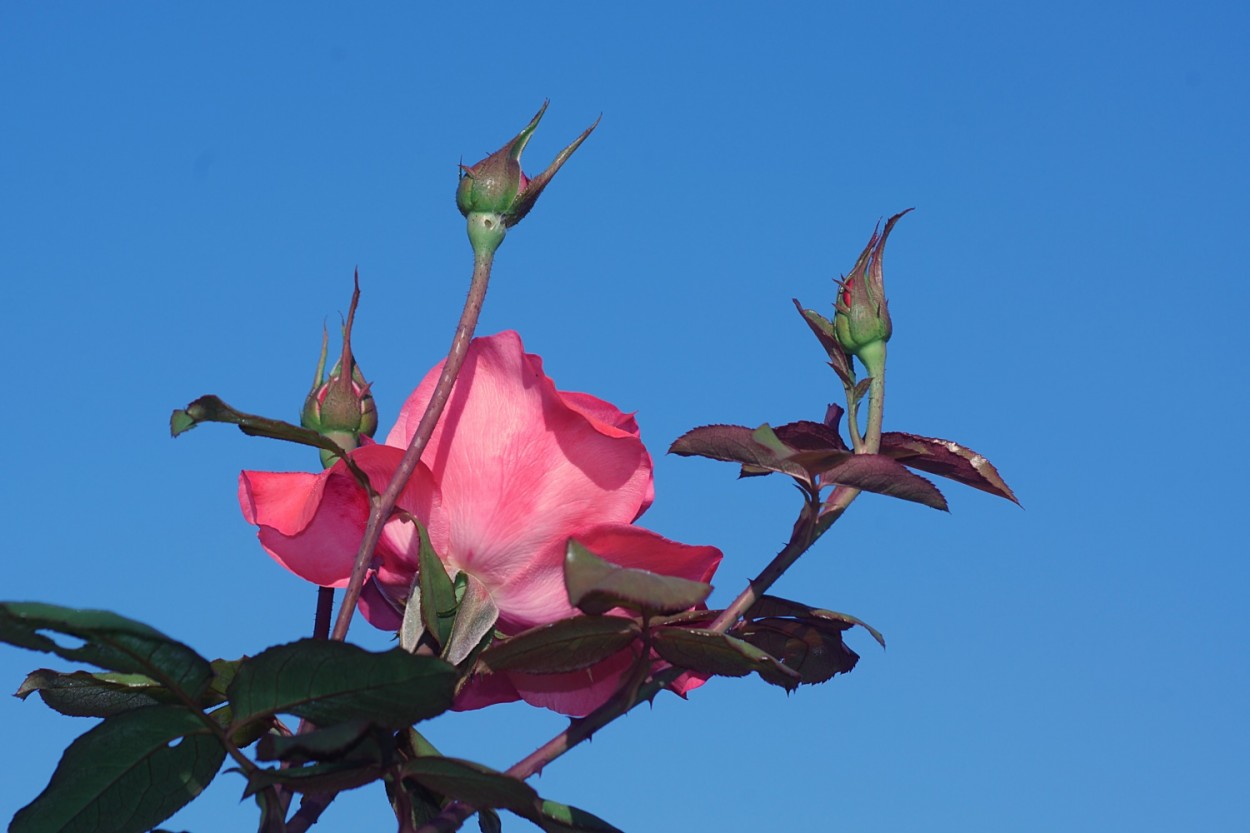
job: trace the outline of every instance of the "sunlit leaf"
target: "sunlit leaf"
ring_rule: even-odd
[[[809,475],[803,467],[780,456],[776,451],[761,444],[755,437],[756,429],[731,425],[710,425],[693,429],[676,440],[669,448],[669,452],[683,456],[698,456],[742,464],[744,476],[773,472],[780,472],[806,481]]]
[[[899,432],[887,432],[882,434],[881,453],[907,466],[956,481],[991,494],[1005,498],[1019,505],[1019,501],[991,463],[984,457],[968,448],[951,441]]]
[[[822,345],[830,360],[830,365],[846,387],[854,385],[854,373],[850,359],[836,338],[833,325],[831,321],[813,310],[804,308],[797,299],[792,299],[798,311]]]
[[[9,828],[10,833],[142,833],[162,822],[200,793],[214,778],[226,755],[226,750],[196,713],[177,705],[154,705],[111,716],[73,742],[64,753],[48,786],[33,802],[18,812]]]
[[[428,630],[434,637],[440,647],[447,644],[456,615],[457,601],[454,585],[443,564],[432,546],[426,529],[418,523],[419,545],[419,560],[418,585],[422,602],[422,616]]]
[[[462,573],[466,580],[464,594],[461,598],[442,655],[447,662],[457,666],[474,651],[492,631],[499,617],[499,611],[485,585],[467,573]]]
[[[599,614],[618,607],[663,614],[683,611],[703,602],[711,592],[711,586],[705,583],[639,569],[622,567],[602,559],[574,540],[569,540],[564,565],[564,580],[571,604],[588,614]]]
[[[866,491],[915,502],[945,511],[948,507],[945,499],[939,490],[929,481],[913,473],[900,463],[888,457],[870,454],[852,454],[821,474],[823,483],[834,483],[857,488]]]

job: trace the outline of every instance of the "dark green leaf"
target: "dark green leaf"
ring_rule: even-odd
[[[775,449],[769,448],[757,441],[755,430],[743,426],[721,425],[711,425],[693,429],[676,440],[669,448],[669,452],[683,456],[698,456],[743,464],[742,476],[775,472],[781,472],[807,482],[809,476],[803,467],[780,456]]]
[[[105,672],[93,674],[85,671],[62,673],[47,669],[39,669],[30,674],[15,693],[16,697],[24,699],[31,693],[37,691],[45,704],[59,713],[70,716],[107,717],[137,708],[162,703],[177,702],[177,698],[171,691],[145,675]]]
[[[896,460],[904,465],[956,481],[991,494],[1005,498],[1019,505],[1019,501],[991,463],[984,457],[968,448],[951,441],[898,432],[885,432],[881,440],[881,454]]]
[[[439,714],[451,707],[457,675],[454,668],[436,658],[412,655],[399,648],[375,654],[349,644],[327,640],[307,639],[269,649],[243,662],[228,692],[237,723],[276,713],[290,713],[324,726],[350,720],[366,720],[396,729]]]
[[[448,757],[419,757],[404,764],[403,775],[440,794],[469,804],[476,808],[504,808],[523,814],[531,811],[538,798],[533,789],[520,780],[473,762]]]
[[[478,811],[478,821],[480,833],[502,833],[502,825],[500,817],[498,813],[491,809],[487,809]]]
[[[538,627],[495,643],[480,655],[479,661],[491,671],[518,670],[538,674],[571,672],[596,664],[630,645],[642,632],[634,620],[612,616],[581,616]]]
[[[800,682],[809,684],[827,681],[836,674],[850,672],[858,661],[858,655],[844,644],[841,631],[850,626],[844,623],[818,619],[801,620],[769,617],[742,623],[733,632],[753,645],[784,662],[786,666],[798,672]]]
[[[618,566],[599,557],[574,540],[569,540],[564,565],[565,584],[571,604],[588,614],[600,614],[617,607],[621,607],[661,614],[683,611],[703,602],[711,592],[711,586],[704,583],[643,570]]]
[[[194,712],[180,706],[154,705],[111,716],[73,742],[66,750],[47,788],[29,805],[18,812],[9,828],[10,833],[142,833],[163,821],[196,796],[214,779],[227,751]]]
[[[181,689],[191,700],[199,700],[212,675],[210,663],[193,650],[148,626],[107,611],[74,609],[38,603],[0,603],[0,640],[29,649],[53,653],[66,659],[85,662],[113,671],[146,675],[164,685]],[[46,633],[62,634],[84,643],[80,645],[62,645]]]
[[[332,761],[347,758],[353,761],[370,760],[379,763],[394,750],[394,732],[366,721],[349,721],[295,735],[266,734],[257,746],[256,753],[257,760],[302,763],[309,761]]]
[[[424,623],[440,647],[447,645],[457,613],[457,599],[453,583],[430,541],[426,529],[418,523],[419,543],[419,567],[418,578]]]
[[[574,807],[547,800],[542,800],[536,815],[526,816],[538,824],[548,833],[623,833],[619,829],[594,815]]]
[[[383,769],[377,762],[348,760],[277,769],[258,769],[249,774],[244,796],[250,796],[279,784],[290,791],[303,793],[338,792],[356,788],[382,778]]]
[[[835,483],[919,503],[944,511],[948,509],[946,501],[939,490],[929,481],[911,472],[899,462],[881,455],[859,454],[849,456],[821,474],[823,483]]]
[[[770,595],[763,595],[745,614],[747,619],[784,616],[789,617],[822,619],[828,621],[845,623],[848,627],[857,625],[867,630],[883,649],[887,646],[881,632],[857,617],[847,614],[824,609]]]
[[[675,666],[713,675],[726,676],[743,676],[754,671],[769,683],[793,689],[799,682],[799,675],[762,650],[740,639],[704,629],[659,628],[655,633],[654,648],[661,657]]]
[[[211,663],[213,674],[208,691],[201,702],[201,706],[210,706],[225,702],[227,698],[227,691],[235,676],[239,667],[244,660],[242,658],[234,660],[215,659]]]
[[[485,585],[467,573],[462,573],[466,578],[465,589],[458,606],[453,624],[442,653],[443,658],[454,665],[459,665],[490,636],[499,617],[499,611]]]
[[[369,480],[336,443],[316,431],[282,421],[237,411],[215,395],[206,395],[195,400],[184,409],[172,411],[170,424],[171,436],[176,437],[204,422],[235,424],[244,434],[281,440],[322,449],[344,460],[358,482],[368,488]]]

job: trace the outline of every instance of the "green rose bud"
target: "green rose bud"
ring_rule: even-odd
[[[556,156],[546,170],[531,179],[521,169],[520,156],[549,105],[546,101],[525,128],[499,150],[472,166],[461,166],[459,183],[456,198],[458,208],[468,220],[470,239],[476,250],[487,249],[492,252],[502,240],[507,228],[517,224],[531,209],[543,190],[564,163],[597,126],[598,120]]]
[[[366,382],[352,354],[350,340],[359,293],[358,274],[346,323],[343,328],[343,346],[341,356],[326,378],[323,374],[327,356],[328,334],[323,334],[323,343],[312,388],[306,398],[301,415],[301,426],[322,434],[347,452],[359,447],[361,436],[372,437],[378,426],[376,405],[369,389],[371,384]],[[322,465],[329,468],[337,458],[329,451],[321,450]]]
[[[841,281],[841,291],[835,304],[834,333],[838,342],[846,352],[859,358],[870,375],[874,375],[884,344],[891,338],[892,326],[883,285],[882,261],[886,240],[897,220],[911,209],[890,217],[880,235],[876,229],[849,275]]]

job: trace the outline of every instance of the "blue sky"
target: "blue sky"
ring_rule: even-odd
[[[545,771],[535,786],[627,829],[938,831],[1231,830],[1248,816],[1247,564],[1237,443],[1247,411],[1246,265],[1250,73],[1243,42],[1250,15],[1234,2],[724,4],[501,4],[242,5],[6,3],[0,10],[0,233],[8,426],[3,597],[112,609],[154,625],[211,656],[237,657],[309,631],[313,592],[262,554],[234,499],[239,469],[313,470],[316,455],[212,426],[170,441],[168,412],[210,391],[244,410],[294,418],[310,380],[323,325],[345,310],[356,265],[364,288],[355,343],[387,427],[405,396],[444,352],[469,278],[470,253],[453,199],[457,166],[497,149],[549,97],[553,104],[525,155],[531,173],[602,112],[604,121],[501,249],[480,332],[516,328],[562,388],[591,391],[637,414],[655,458],[658,498],[645,523],[668,536],[725,550],[713,601],[727,602],[788,536],[796,496],[781,480],[735,481],[731,466],[663,455],[667,443],[693,425],[817,419],[841,391],[789,299],[825,306],[879,219],[915,205],[892,235],[885,268],[895,325],[885,427],[960,440],[993,459],[1027,508],[950,486],[951,514],[868,496],[784,580],[777,592],[858,615],[886,632],[888,652],[852,633],[862,663],[851,675],[788,696],[755,680],[723,680],[635,712]],[[5,820],[43,788],[64,746],[89,724],[0,696],[7,759],[0,811]],[[445,751],[504,768],[559,729],[560,718],[515,705],[434,722],[428,733]],[[238,775],[223,775],[169,829],[246,830],[255,820]],[[325,830],[390,829],[380,788],[343,795],[321,822]],[[48,656],[0,648],[0,682],[12,690]],[[352,635],[373,648],[388,640],[359,621]]]

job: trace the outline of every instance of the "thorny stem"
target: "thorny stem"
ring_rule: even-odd
[[[493,250],[485,250],[475,247],[474,266],[470,289],[443,368],[433,394],[404,455],[386,488],[373,505],[330,639],[338,641],[345,639],[363,587],[363,583],[384,525],[395,506],[396,501],[417,465],[447,404],[456,378],[463,364],[484,301],[493,261]]]
[[[330,631],[330,622],[333,612],[334,589],[330,587],[318,587],[317,603],[315,616],[313,638],[318,639],[327,639]]]

